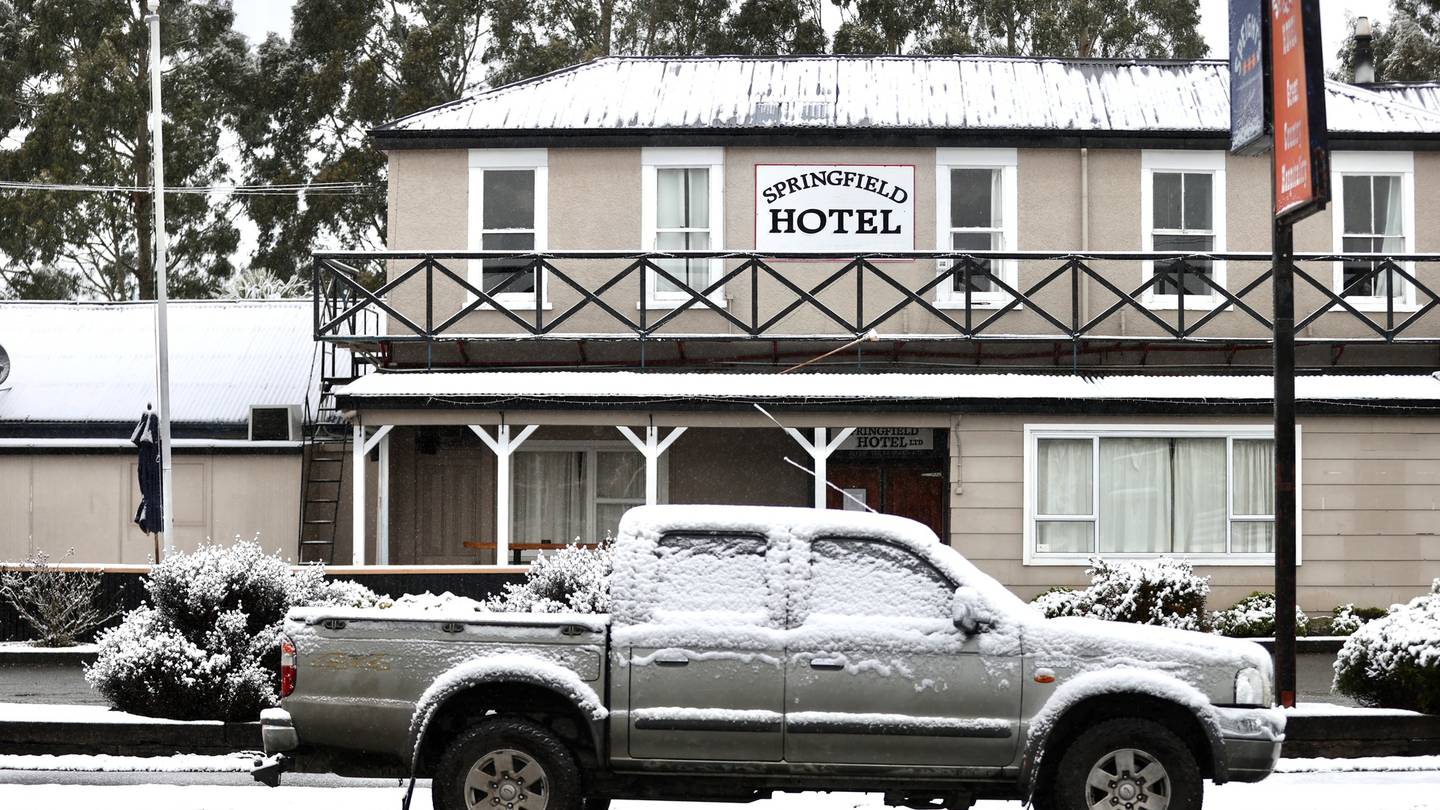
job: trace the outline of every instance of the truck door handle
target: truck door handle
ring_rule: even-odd
[[[655,657],[654,662],[657,666],[668,667],[683,667],[689,665],[689,659],[685,657]]]
[[[810,660],[811,669],[831,671],[842,670],[845,668],[845,662],[839,659],[823,658],[814,658]]]

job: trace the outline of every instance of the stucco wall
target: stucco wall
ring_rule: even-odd
[[[135,527],[132,520],[139,498],[134,456],[129,454],[27,454],[0,455],[0,560],[20,560],[43,550],[58,562],[74,547],[70,562],[106,564],[149,563],[153,553],[153,540]],[[266,550],[279,550],[286,558],[295,559],[300,487],[300,454],[258,455],[177,453],[174,458],[176,547],[189,550],[210,538],[218,542],[257,536]]]

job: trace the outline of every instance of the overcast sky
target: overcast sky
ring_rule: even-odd
[[[1322,29],[1326,43],[1325,51],[1327,70],[1333,69],[1335,54],[1348,31],[1346,24],[1347,17],[1365,16],[1382,21],[1388,14],[1389,0],[1322,0]],[[288,35],[292,0],[235,0],[236,28],[258,44],[271,31]],[[1209,45],[1212,56],[1222,56],[1227,49],[1228,29],[1228,0],[1200,0],[1201,16],[1201,32]],[[838,12],[828,0],[824,4],[827,28],[833,28]]]

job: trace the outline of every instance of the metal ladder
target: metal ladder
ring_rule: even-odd
[[[302,466],[303,492],[300,514],[300,535],[299,544],[300,562],[333,563],[341,494],[347,465],[350,460],[351,434],[333,406],[333,396],[326,392],[322,394],[322,405],[306,423]]]

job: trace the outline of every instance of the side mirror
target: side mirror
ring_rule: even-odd
[[[952,618],[957,629],[968,635],[973,635],[986,632],[994,625],[993,617],[987,609],[979,594],[973,588],[962,586],[956,589],[952,604]]]

